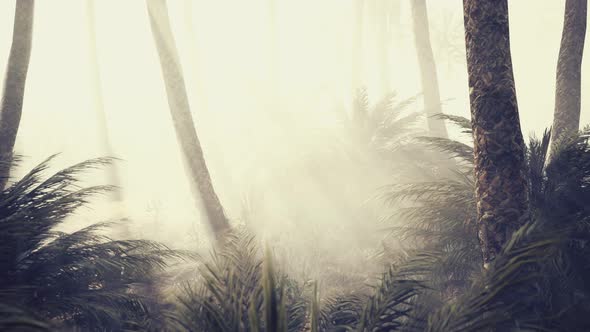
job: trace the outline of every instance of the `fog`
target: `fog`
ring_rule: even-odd
[[[349,0],[278,0],[274,26],[267,0],[236,1],[169,0],[170,18],[181,59],[195,123],[215,188],[232,223],[252,225],[260,236],[284,243],[287,250],[305,247],[321,255],[329,253],[341,258],[381,236],[383,225],[372,221],[380,212],[373,200],[378,187],[390,183],[391,170],[365,160],[351,166],[345,127],[341,112],[350,112],[352,97],[353,3]],[[124,202],[116,205],[104,199],[72,220],[70,227],[111,218],[130,217],[133,236],[159,240],[176,247],[208,248],[208,230],[192,196],[169,113],[161,71],[143,0],[96,0],[95,14],[100,81],[109,137],[116,158]],[[74,0],[37,1],[35,12],[33,49],[16,151],[25,157],[19,168],[20,175],[52,154],[61,153],[52,165],[55,169],[87,159],[105,155],[98,123],[96,89],[93,81],[86,1]],[[564,1],[510,0],[511,47],[523,134],[540,133],[551,124],[553,113],[555,73],[563,20]],[[469,106],[462,20],[462,0],[428,1],[431,39],[437,65],[444,113],[469,117]],[[375,18],[369,10],[366,15],[362,51],[362,79],[373,104],[385,94],[380,75],[387,76],[400,101],[421,91],[408,1],[402,1],[399,31],[393,31],[389,51],[390,72],[382,73],[377,58],[382,46],[376,36]],[[0,1],[0,66],[4,69],[10,47],[15,1]],[[89,183],[105,183],[108,178],[102,171],[85,177]],[[583,65],[583,88],[590,74],[590,64]],[[588,108],[590,100],[582,93],[582,109]],[[421,101],[411,105],[412,111],[421,111]],[[588,114],[582,113],[582,124],[589,122]],[[451,137],[459,137],[458,132],[451,130]]]

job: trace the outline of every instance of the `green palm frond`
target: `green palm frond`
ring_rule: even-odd
[[[136,285],[150,283],[157,273],[165,268],[170,260],[184,257],[183,253],[171,250],[156,242],[141,240],[112,240],[104,234],[113,223],[98,223],[72,233],[55,232],[55,228],[78,209],[88,203],[93,196],[111,190],[109,186],[81,188],[78,179],[86,170],[103,167],[113,161],[109,158],[102,158],[86,161],[60,171],[45,178],[52,156],[0,193],[0,295],[4,302],[27,309],[48,320],[57,321],[89,330],[116,329],[137,325],[147,317],[146,297],[135,291]]]
[[[468,134],[472,134],[472,130],[471,121],[467,118],[463,117],[454,115],[446,114],[441,113],[434,116],[437,118],[442,119],[448,121],[457,126],[462,130],[462,133]]]
[[[446,154],[451,158],[458,158],[465,162],[469,165],[472,165],[474,161],[473,147],[463,143],[449,139],[445,138],[431,137],[417,137],[416,140],[428,147]]]
[[[182,294],[178,297],[179,319],[189,330],[218,331],[270,331],[275,328],[290,331],[299,331],[306,322],[307,305],[301,291],[285,276],[274,270],[269,254],[263,259],[254,237],[242,230],[228,235],[224,248],[218,252],[214,252],[210,261],[201,268],[201,279],[194,284],[188,284],[183,287]]]
[[[482,331],[493,327],[497,330],[504,330],[525,329],[542,331],[546,325],[546,317],[540,313],[539,303],[543,303],[542,296],[540,292],[544,277],[541,273],[541,268],[555,253],[558,244],[563,241],[564,232],[555,231],[549,232],[541,226],[539,222],[532,222],[522,227],[515,232],[500,254],[473,289],[455,303],[449,304],[444,306],[430,317],[427,331]]]
[[[5,331],[39,332],[46,332],[54,330],[49,323],[43,321],[31,313],[21,310],[12,306],[0,303],[0,330]]]

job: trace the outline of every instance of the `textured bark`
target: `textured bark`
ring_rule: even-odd
[[[564,22],[561,43],[557,67],[555,104],[550,153],[556,149],[560,142],[578,131],[580,122],[581,94],[581,69],[587,22],[587,0],[566,0]]]
[[[34,13],[34,0],[18,0],[16,4],[12,44],[8,60],[0,109],[0,157],[3,160],[11,160],[20,123],[22,111],[26,80],[31,55]],[[5,188],[9,175],[9,168],[7,167],[0,170],[0,190]]]
[[[95,25],[94,0],[86,0],[88,24],[89,56],[90,74],[90,79],[92,104],[95,108],[101,151],[105,156],[113,157],[114,155],[109,135],[107,117],[105,112],[99,67]],[[121,185],[120,179],[116,165],[111,165],[107,170],[107,174],[109,179],[109,183],[120,188],[112,192],[112,197],[113,201],[121,203],[123,199],[122,193],[120,189]]]
[[[425,0],[411,0],[412,8],[413,27],[415,38],[415,43],[420,70],[425,110],[427,117],[427,122],[429,130],[432,136],[446,138],[448,136],[445,124],[443,120],[438,118],[437,115],[442,113],[436,66],[431,45],[427,9]]]
[[[514,230],[529,220],[529,211],[525,156],[525,147],[520,126],[510,50],[507,0],[464,0],[464,19],[469,81],[471,114],[474,143],[476,192],[478,233],[483,255],[484,267],[488,265],[497,255]]]
[[[197,189],[204,206],[212,232],[219,241],[230,227],[219,199],[213,187],[191,113],[186,89],[179,58],[169,20],[166,0],[147,0],[147,4],[151,27],[159,57],[167,94],[168,102],[172,119],[178,140],[188,168],[188,174],[193,186]]]

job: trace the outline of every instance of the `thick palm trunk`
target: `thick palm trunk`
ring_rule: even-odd
[[[94,0],[87,0],[86,4],[87,8],[88,28],[89,52],[90,78],[92,104],[95,108],[95,112],[97,121],[101,151],[105,155],[110,157],[114,156],[109,136],[108,123],[104,107],[103,96],[101,85],[101,80],[99,68],[95,26]],[[116,166],[112,164],[107,171],[110,184],[121,187],[120,178]],[[112,198],[114,202],[122,203],[123,199],[122,193],[119,188],[112,193]]]
[[[580,120],[581,96],[581,69],[587,22],[587,0],[566,0],[564,22],[557,68],[555,105],[552,132],[552,139],[550,151],[554,151],[559,144],[561,140],[577,132],[579,128]]]
[[[222,238],[224,234],[230,227],[218,197],[214,190],[194,124],[189,105],[185,84],[177,51],[168,16],[166,0],[147,0],[147,4],[151,27],[159,57],[167,94],[169,107],[177,137],[188,168],[188,174],[193,186],[197,189],[205,209],[211,229],[218,240]]]
[[[413,25],[417,55],[420,69],[422,89],[423,94],[425,111],[427,116],[427,123],[431,135],[444,138],[448,137],[447,131],[444,121],[436,116],[442,113],[436,66],[430,40],[429,25],[426,5],[425,0],[411,0],[412,10]]]
[[[34,11],[34,0],[18,0],[16,4],[12,44],[8,60],[0,109],[0,157],[4,160],[9,160],[12,156],[20,123],[27,75],[32,47],[32,42]],[[9,175],[9,168],[5,167],[0,172],[0,190],[5,188]]]
[[[483,254],[484,267],[488,265],[497,255],[506,241],[518,227],[529,220],[528,196],[525,157],[525,147],[520,126],[510,50],[508,12],[507,0],[464,0],[464,18],[472,125],[474,142],[477,215],[480,242]]]

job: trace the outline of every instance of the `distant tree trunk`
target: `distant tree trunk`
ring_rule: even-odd
[[[513,74],[509,38],[509,28],[507,0],[464,0],[464,20],[469,82],[471,116],[474,142],[475,170],[478,233],[483,255],[484,267],[494,260],[513,231],[530,219],[525,158],[525,146],[521,132]]]
[[[566,0],[564,22],[562,36],[557,68],[555,104],[550,153],[556,149],[561,140],[577,132],[579,128],[580,120],[581,98],[581,69],[587,22],[587,0]]]
[[[147,0],[147,4],[151,27],[159,57],[167,94],[170,111],[178,140],[185,159],[192,185],[198,190],[205,209],[212,232],[218,240],[222,239],[225,232],[229,230],[230,226],[219,199],[213,187],[210,175],[208,171],[192,117],[180,62],[169,20],[166,0]]]
[[[364,30],[363,27],[364,19],[363,21],[364,13],[364,0],[353,0],[353,11],[354,19],[353,34],[352,57],[352,78],[351,95],[354,97],[359,89],[363,86],[362,78],[363,56],[363,34]]]
[[[193,22],[193,8],[194,0],[185,0],[183,9],[184,13],[184,27],[189,39],[188,47],[189,55],[189,61],[187,61],[189,66],[188,71],[193,79],[195,94],[197,97],[197,109],[204,111],[209,110],[206,87],[203,81],[201,68],[206,68],[206,64],[200,55],[198,43],[198,39]]]
[[[413,27],[415,38],[415,42],[418,60],[420,69],[424,103],[429,131],[433,136],[445,138],[448,136],[445,124],[443,120],[435,117],[442,112],[437,72],[430,40],[429,26],[427,10],[425,0],[411,0],[412,8]]]
[[[21,118],[26,81],[32,46],[34,11],[35,0],[18,0],[16,4],[12,45],[8,60],[5,76],[4,85],[0,109],[0,158],[6,160],[12,157]],[[0,171],[0,190],[5,188],[9,177],[9,166]]]
[[[101,152],[110,157],[114,156],[109,136],[108,123],[105,111],[101,84],[101,80],[97,55],[98,54],[96,36],[94,0],[86,0],[88,24],[89,56],[90,70],[90,77],[92,105],[94,106],[97,119],[98,130],[101,147]],[[108,170],[109,183],[120,188],[121,184],[119,175],[116,166],[112,165]],[[120,189],[114,191],[112,197],[113,201],[120,203],[124,200]]]

